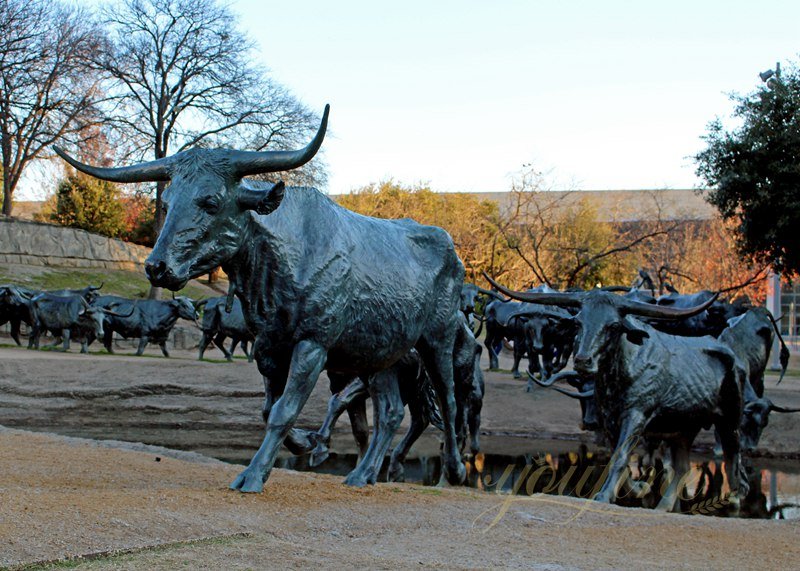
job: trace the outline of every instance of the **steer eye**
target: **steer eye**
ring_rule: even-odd
[[[196,202],[197,206],[207,213],[212,215],[217,213],[220,208],[220,202],[217,196],[205,196],[197,199]]]

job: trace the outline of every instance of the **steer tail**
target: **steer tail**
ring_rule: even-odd
[[[431,424],[435,426],[439,430],[444,432],[444,422],[441,416],[439,409],[437,396],[430,381],[426,376],[426,377],[421,388],[422,396],[422,406]]]
[[[775,319],[768,310],[767,313],[771,322],[772,322],[773,328],[780,342],[781,346],[779,358],[782,369],[780,377],[777,384],[780,384],[787,370],[790,356],[790,352],[783,339],[778,325]]]

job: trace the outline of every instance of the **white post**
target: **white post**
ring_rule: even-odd
[[[771,273],[768,279],[767,308],[778,321],[779,328],[780,328],[781,306],[781,283],[780,274]],[[771,370],[781,370],[779,358],[780,352],[780,346],[776,335],[771,354],[771,361],[770,366]]]

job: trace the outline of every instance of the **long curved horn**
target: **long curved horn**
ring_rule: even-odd
[[[110,309],[102,309],[103,313],[106,315],[118,317],[124,317],[122,318],[130,317],[133,313],[135,308],[131,307],[127,313],[121,313],[114,311]]]
[[[271,172],[290,170],[301,166],[312,159],[318,151],[324,139],[327,127],[330,105],[326,105],[320,126],[316,134],[310,143],[302,149],[293,151],[233,151],[230,156],[236,175],[245,176]]]
[[[531,371],[526,371],[530,379],[534,382],[540,386],[545,387],[551,387],[556,381],[570,377],[579,377],[578,373],[574,371],[563,371],[554,375],[550,377],[545,381],[541,381],[535,378],[530,372]]]
[[[613,285],[615,286],[604,286],[596,289],[601,291],[614,292],[629,292],[634,288],[626,286]]]
[[[594,396],[594,389],[582,392],[573,392],[560,387],[554,386],[551,389],[555,390],[560,393],[573,398],[581,400],[590,398]]]
[[[168,169],[169,159],[165,158],[126,167],[107,168],[90,166],[73,159],[57,146],[53,146],[54,151],[63,159],[77,170],[97,178],[114,182],[126,183],[170,181]]]
[[[679,309],[671,307],[654,305],[635,301],[621,297],[618,302],[622,313],[658,319],[678,319],[691,317],[700,313],[705,310],[715,302],[719,294],[715,293],[710,299],[700,305],[689,308]]]
[[[104,281],[102,281],[100,286],[88,286],[88,290],[91,291],[96,291],[102,289],[102,288],[104,285]]]
[[[772,411],[784,413],[789,413],[800,412],[800,408],[789,408],[783,407],[776,405],[770,401],[770,410]]]
[[[506,299],[499,294],[497,292],[485,289],[478,286],[478,290],[481,294],[492,297],[501,301],[507,301],[507,299]]]
[[[496,282],[485,272],[483,272],[484,277],[495,287],[502,293],[512,298],[531,303],[536,303],[546,305],[555,305],[563,307],[581,307],[584,292],[578,292],[543,293],[533,292],[518,292],[504,287]]]

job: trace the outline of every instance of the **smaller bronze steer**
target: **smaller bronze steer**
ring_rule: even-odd
[[[90,305],[85,298],[79,295],[57,295],[50,293],[36,295],[31,301],[32,328],[31,337],[34,348],[39,349],[40,336],[47,331],[51,332],[57,339],[63,338],[63,351],[69,350],[71,337],[77,339],[81,342],[81,353],[87,353],[90,336],[103,337],[103,322],[106,316],[124,316],[115,312],[113,307],[103,308]]]
[[[148,343],[157,343],[165,357],[170,357],[166,345],[169,335],[179,317],[187,320],[196,321],[197,313],[192,300],[183,296],[179,296],[172,300],[122,300],[130,306],[131,311],[126,315],[114,315],[107,319],[104,325],[105,332],[104,345],[109,352],[113,353],[112,341],[114,332],[125,338],[139,338],[139,342],[136,355],[142,355]],[[97,302],[102,306],[108,303],[122,303],[115,300],[122,299],[109,296],[105,299],[101,298]]]
[[[255,337],[248,329],[244,317],[241,303],[238,298],[233,297],[230,311],[226,310],[227,295],[202,301],[196,305],[205,307],[201,324],[202,336],[199,346],[198,360],[202,360],[206,349],[212,341],[218,347],[229,362],[233,361],[233,354],[238,343],[242,349],[248,358],[248,362],[253,362],[252,350],[248,353],[248,343],[254,342]],[[223,345],[226,338],[232,338],[230,351]]]
[[[689,471],[689,450],[699,430],[715,426],[720,437],[732,492],[731,503],[736,504],[747,492],[747,483],[742,466],[738,431],[742,416],[745,371],[735,354],[725,345],[709,337],[688,338],[664,334],[637,318],[682,319],[702,312],[714,302],[715,296],[694,308],[678,309],[637,302],[599,290],[571,293],[523,293],[504,288],[486,276],[502,293],[525,302],[576,308],[580,310],[574,319],[578,328],[574,358],[574,370],[581,376],[595,380],[594,393],[600,419],[609,441],[617,443],[605,481],[595,500],[614,503],[620,485],[625,481],[630,454],[643,436],[668,441],[677,477],[673,477],[659,504],[660,509],[675,509],[677,505],[680,477]]]

